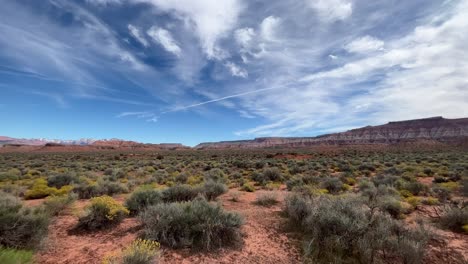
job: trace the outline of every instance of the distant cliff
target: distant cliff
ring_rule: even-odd
[[[13,151],[24,152],[36,151],[47,152],[63,152],[84,151],[107,150],[164,150],[187,149],[191,148],[178,143],[145,144],[133,141],[128,141],[117,139],[95,140],[90,139],[70,140],[59,140],[37,139],[20,139],[2,136],[0,136],[0,152],[9,152]]]
[[[196,146],[197,149],[214,149],[237,148],[257,148],[280,147],[305,147],[319,145],[347,145],[380,144],[391,144],[411,142],[430,142],[453,143],[466,142],[468,138],[468,118],[454,119],[447,119],[440,117],[433,117],[429,118],[404,121],[390,122],[384,125],[375,126],[371,126],[350,130],[345,132],[330,134],[314,137],[274,137],[258,138],[251,140],[231,141],[227,141],[207,143],[202,143]]]

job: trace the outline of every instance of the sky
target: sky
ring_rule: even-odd
[[[222,0],[1,0],[0,17],[0,135],[24,138],[76,139],[83,138],[118,138],[150,143],[177,142],[192,146],[205,141],[233,140],[272,136],[312,136],[398,120],[439,116],[450,118],[468,117],[468,0]]]

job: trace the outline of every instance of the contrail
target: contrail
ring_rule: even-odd
[[[228,99],[247,95],[265,91],[269,90],[273,90],[281,87],[272,87],[270,88],[265,88],[247,92],[231,95],[215,99],[202,102],[186,106],[178,107],[174,109],[163,112],[160,114],[163,114],[180,111],[199,106],[216,102]]]

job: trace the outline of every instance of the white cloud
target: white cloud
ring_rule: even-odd
[[[148,47],[149,45],[148,41],[142,36],[139,29],[134,26],[130,24],[129,23],[128,27],[130,34],[141,44],[145,47]]]
[[[345,45],[345,48],[348,52],[353,53],[364,53],[376,51],[381,50],[383,50],[384,46],[384,42],[382,40],[369,36],[366,36],[359,38]]]
[[[315,10],[322,21],[328,22],[332,22],[340,20],[344,20],[350,17],[353,10],[353,6],[351,0],[305,0],[309,6]]]
[[[187,25],[193,27],[201,42],[202,47],[209,58],[214,58],[219,59],[225,57],[225,53],[218,45],[218,40],[227,36],[228,32],[233,29],[236,25],[238,17],[243,7],[240,0],[226,0],[222,1],[214,0],[136,0],[129,0],[135,2],[144,2],[152,4],[158,9],[169,12],[173,12],[188,20]]]
[[[255,35],[255,32],[253,28],[242,28],[236,30],[234,35],[235,37],[236,42],[243,47],[249,47]]]
[[[237,135],[246,136],[289,135],[311,131],[327,132],[370,124],[381,124],[390,121],[442,115],[449,118],[463,117],[468,115],[468,59],[465,46],[468,41],[468,35],[459,33],[468,31],[468,20],[466,16],[468,9],[468,1],[464,0],[436,15],[445,18],[441,21],[429,19],[405,36],[386,40],[385,47],[378,41],[361,41],[361,45],[350,45],[350,50],[361,53],[360,58],[339,56],[344,64],[333,69],[318,71],[308,75],[302,75],[302,68],[288,68],[288,72],[269,77],[268,82],[277,84],[281,89],[270,91],[266,93],[249,95],[241,99],[241,105],[250,112],[269,120],[266,124],[236,132]],[[295,57],[300,57],[300,50],[295,50]],[[377,50],[381,52],[367,52]]]
[[[115,4],[120,3],[123,1],[121,0],[86,0],[87,3],[98,5],[102,5]]]
[[[147,32],[147,33],[155,42],[159,44],[167,51],[179,57],[180,56],[182,51],[175,40],[173,38],[170,32],[162,28],[156,27],[158,26],[152,26]]]
[[[248,72],[244,69],[243,69],[234,63],[232,62],[227,62],[225,65],[230,71],[232,75],[238,77],[247,78],[248,76]]]
[[[267,16],[262,22],[260,26],[260,29],[261,35],[264,39],[269,41],[273,41],[277,39],[276,32],[281,22],[281,19],[274,16]]]

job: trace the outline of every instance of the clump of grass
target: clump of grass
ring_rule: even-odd
[[[230,245],[238,245],[241,241],[241,237],[240,228],[243,223],[242,217],[237,213],[227,212],[218,204],[211,204],[204,197],[200,197],[192,201],[164,204],[158,204],[150,207],[139,215],[144,226],[143,237],[150,240],[158,241],[170,247],[176,248],[187,247],[205,250],[209,250]]]
[[[55,216],[59,215],[65,208],[73,203],[76,199],[76,195],[74,194],[70,194],[66,196],[51,196],[47,197],[44,203],[45,209],[50,215]]]
[[[154,241],[138,239],[133,242],[121,252],[117,252],[111,253],[104,257],[103,264],[155,264],[159,263],[159,254],[160,244]]]
[[[255,188],[252,184],[248,183],[245,183],[241,186],[240,190],[247,192],[255,192]]]
[[[280,201],[278,201],[278,196],[276,193],[272,192],[268,193],[264,193],[257,195],[255,202],[255,204],[262,206],[271,206],[276,204]]]
[[[239,202],[240,200],[241,193],[239,191],[235,191],[230,194],[231,198],[230,200],[234,202]]]

